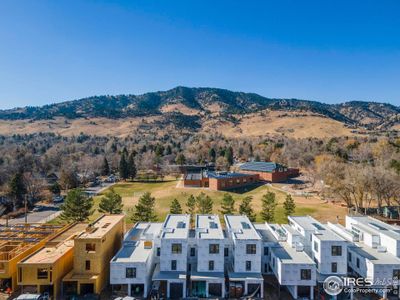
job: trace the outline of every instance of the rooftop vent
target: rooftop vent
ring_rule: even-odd
[[[218,224],[215,222],[210,222],[210,228],[213,229],[217,229],[218,228]]]
[[[378,246],[377,249],[377,251],[381,253],[385,253],[387,250],[388,249],[384,246]]]
[[[177,228],[182,228],[180,229],[185,228],[186,228],[186,223],[181,221],[179,221],[177,225]]]
[[[251,228],[249,224],[245,222],[241,222],[242,228],[245,229],[250,229]]]

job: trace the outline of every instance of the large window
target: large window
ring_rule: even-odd
[[[212,261],[209,261],[209,271],[213,271],[214,269],[214,261],[210,260]]]
[[[301,280],[311,280],[311,269],[301,269]]]
[[[172,244],[172,253],[175,254],[181,254],[182,252],[182,244]]]
[[[247,244],[246,247],[246,254],[256,254],[256,244]]]
[[[209,247],[209,253],[212,254],[218,254],[219,252],[219,244],[210,244]]]
[[[246,261],[246,271],[251,271],[251,261]]]
[[[177,261],[176,260],[172,260],[171,263],[171,270],[174,271],[177,269]]]
[[[342,247],[340,246],[332,246],[331,250],[332,254],[332,256],[341,256],[342,254]]]
[[[37,279],[47,279],[48,277],[48,270],[45,268],[40,268],[38,269],[37,270]]]
[[[96,250],[96,244],[94,243],[87,243],[86,246],[86,251],[91,252],[95,252]]]
[[[335,262],[334,261],[331,265],[331,272],[333,273],[337,273],[337,263]]]
[[[129,268],[126,268],[126,278],[136,278],[136,268],[131,267],[127,267]]]

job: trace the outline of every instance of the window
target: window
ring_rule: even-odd
[[[331,272],[333,273],[337,273],[337,263],[335,262],[334,261],[331,265]]]
[[[209,261],[209,271],[213,271],[214,269],[214,261],[210,260],[212,261]]]
[[[301,269],[301,280],[311,280],[311,269]]]
[[[357,268],[360,268],[360,261],[358,257],[356,261]]]
[[[400,278],[400,269],[394,269],[393,272],[393,279],[395,280],[399,280]]]
[[[193,257],[195,256],[195,248],[190,248],[190,256]]]
[[[18,281],[21,282],[22,282],[22,268],[18,268]]]
[[[86,260],[85,263],[85,268],[86,270],[90,270],[91,267],[90,260]]]
[[[246,271],[251,271],[251,261],[246,261]]]
[[[136,278],[136,268],[131,267],[127,267],[129,268],[126,268],[126,278]]]
[[[173,270],[173,271],[177,269],[177,261],[176,260],[172,260],[171,263],[171,270]]]
[[[227,257],[229,256],[229,248],[224,248],[224,256]]]
[[[352,262],[352,254],[350,251],[348,254],[348,261],[351,262]]]
[[[157,247],[157,255],[159,258],[160,254],[160,247]]]
[[[332,256],[341,256],[342,254],[342,247],[340,246],[332,246],[331,250],[332,254]]]
[[[172,253],[175,254],[181,254],[182,252],[182,244],[172,244]]]
[[[314,251],[317,252],[319,251],[318,244],[315,240],[314,242]]]
[[[246,254],[256,254],[256,244],[247,244],[246,247]]]
[[[92,243],[87,243],[86,246],[86,251],[91,252],[95,252],[96,250],[96,244]]]
[[[264,256],[267,256],[269,253],[269,248],[268,247],[264,247]]]
[[[218,254],[219,252],[219,244],[210,244],[209,247],[209,253],[212,254]]]
[[[38,269],[37,270],[37,279],[47,279],[48,277],[48,270],[45,268],[40,268]]]

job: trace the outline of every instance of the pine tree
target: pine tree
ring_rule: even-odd
[[[273,222],[275,219],[275,210],[277,205],[276,201],[276,197],[275,193],[271,192],[266,193],[268,194],[263,195],[262,200],[262,209],[261,216],[264,221],[269,222]]]
[[[251,207],[252,197],[250,196],[246,196],[242,201],[242,202],[239,207],[239,214],[247,216],[251,222],[255,222],[256,220],[256,215],[253,210],[252,205]]]
[[[191,222],[194,218],[194,215],[196,211],[196,200],[194,196],[192,195],[191,194],[187,200],[186,205],[187,209],[186,213],[191,215]]]
[[[232,166],[234,162],[233,155],[233,150],[231,146],[227,148],[225,152],[225,157],[230,167],[231,166]]]
[[[101,169],[101,174],[102,176],[106,176],[110,174],[110,168],[106,157],[104,155],[103,163]]]
[[[129,172],[126,152],[122,152],[119,164],[119,173],[121,178],[125,180],[129,177]]]
[[[178,200],[175,197],[171,203],[170,209],[170,213],[173,214],[182,214],[182,209],[180,204]]]
[[[157,217],[155,213],[155,198],[151,196],[150,192],[145,192],[139,199],[138,203],[135,205],[134,210],[132,217],[132,221],[135,222],[143,221],[144,222],[153,222],[157,220]]]
[[[222,200],[221,205],[221,211],[220,209],[221,214],[225,215],[226,214],[234,214],[235,212],[235,207],[234,209],[235,201],[231,195],[227,193],[225,193]]]
[[[179,165],[184,165],[186,163],[186,159],[183,153],[180,153],[176,158],[176,163]]]
[[[283,202],[284,212],[286,217],[293,214],[294,213],[296,208],[296,204],[295,204],[294,200],[290,194],[288,194],[285,199],[284,204]]]
[[[133,180],[136,176],[137,172],[134,157],[135,159],[135,153],[133,152],[129,155],[128,164],[128,169],[129,177]]]
[[[99,212],[103,213],[112,214],[118,214],[122,213],[122,208],[123,208],[121,196],[119,194],[115,193],[114,189],[110,189],[101,199],[100,203],[99,204]]]
[[[213,201],[209,196],[202,192],[202,193],[197,196],[196,199],[197,206],[197,210],[199,214],[211,214],[213,209]]]
[[[67,196],[61,208],[62,211],[60,217],[64,220],[71,222],[82,222],[87,220],[93,213],[93,199],[85,194],[82,190],[78,188],[79,189],[74,189],[68,192]]]
[[[9,183],[9,193],[12,198],[13,198],[14,208],[15,208],[19,207],[23,205],[24,197],[27,191],[24,180],[22,171],[18,171],[11,179]]]

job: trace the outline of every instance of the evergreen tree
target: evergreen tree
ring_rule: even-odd
[[[126,156],[125,152],[122,152],[119,164],[119,173],[121,178],[125,180],[129,177],[129,171],[127,159],[127,154]]]
[[[59,195],[61,192],[61,187],[59,183],[57,182],[56,182],[49,187],[49,191],[56,195]]]
[[[209,151],[209,157],[210,161],[215,163],[216,159],[216,152],[214,148],[210,148]]]
[[[122,208],[123,208],[121,196],[119,194],[115,193],[114,189],[111,188],[101,199],[101,200],[99,204],[99,212],[103,213],[112,214],[118,214],[122,213]]]
[[[193,220],[195,212],[196,212],[196,200],[194,196],[192,195],[191,194],[187,200],[186,205],[187,209],[186,213],[191,215],[191,220]]]
[[[24,201],[24,195],[25,195],[27,191],[24,180],[22,171],[18,171],[18,172],[14,174],[9,183],[9,193],[13,200],[14,205],[14,209],[23,205]]]
[[[199,194],[196,198],[197,208],[197,212],[200,214],[211,214],[213,209],[213,201],[209,196],[202,192],[203,193]]]
[[[183,153],[179,153],[177,157],[176,158],[176,163],[179,165],[184,165],[186,163],[186,159]]]
[[[141,221],[146,222],[153,222],[157,220],[157,217],[155,213],[155,198],[151,196],[150,192],[145,192],[139,199],[138,203],[135,205],[134,210],[132,217],[132,221],[137,222]]]
[[[79,189],[74,189],[68,192],[67,196],[64,202],[61,207],[62,211],[60,217],[64,220],[71,222],[81,222],[85,221],[92,215],[93,211],[93,199],[85,194],[82,190],[78,188]]]
[[[264,221],[269,222],[273,222],[275,219],[275,210],[277,205],[275,193],[271,192],[266,193],[268,194],[263,195],[262,200],[262,209],[261,216]]]
[[[231,146],[227,148],[225,152],[225,157],[230,167],[231,166],[232,166],[234,162],[233,155],[233,150]]]
[[[252,197],[250,196],[246,196],[242,201],[242,202],[239,207],[239,214],[247,216],[251,222],[255,222],[256,220],[256,215],[253,210],[252,205],[251,207]]]
[[[106,157],[104,155],[103,163],[101,169],[101,174],[102,176],[106,176],[110,174],[110,168]]]
[[[284,204],[283,202],[284,212],[286,217],[293,214],[294,213],[296,208],[296,204],[295,204],[294,200],[290,194],[288,194],[285,199]]]
[[[173,214],[182,214],[182,209],[180,204],[178,200],[175,197],[171,203],[170,209],[170,213]]]
[[[129,156],[128,163],[128,169],[129,177],[133,180],[136,176],[137,172],[134,157],[135,159],[135,155],[133,151]]]
[[[234,214],[235,212],[235,207],[234,209],[235,201],[231,195],[227,193],[225,193],[222,200],[221,205],[221,211],[220,209],[221,214],[225,215],[226,214]]]

